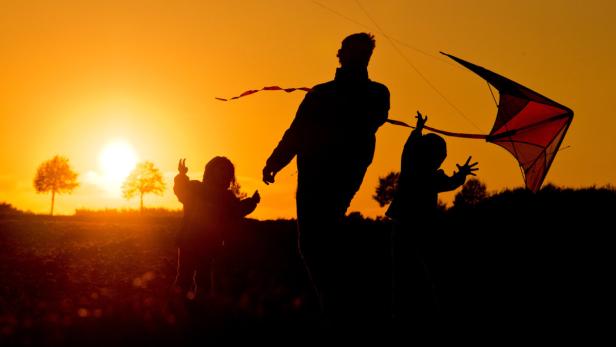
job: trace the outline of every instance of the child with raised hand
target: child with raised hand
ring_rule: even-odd
[[[458,171],[448,177],[440,167],[447,155],[446,141],[440,136],[432,133],[421,135],[427,119],[418,111],[416,116],[417,120],[416,126],[407,140],[403,150],[401,162],[401,170],[394,198],[386,214],[395,221],[404,222],[412,222],[413,217],[420,217],[424,219],[428,217],[434,217],[437,210],[438,193],[454,190],[464,184],[468,175],[476,176],[474,172],[478,170],[477,162],[470,164],[471,157],[462,165],[457,164]]]
[[[440,168],[447,155],[446,142],[441,136],[431,133],[423,135],[422,131],[427,120],[418,110],[416,127],[411,133],[404,147],[401,160],[401,169],[394,197],[386,215],[392,219],[394,227],[392,240],[393,260],[393,315],[395,320],[402,328],[410,323],[418,324],[418,330],[429,331],[433,328],[437,310],[437,302],[427,260],[430,256],[430,240],[439,227],[440,223],[438,204],[438,193],[453,190],[463,185],[468,175],[475,176],[478,162],[470,164],[471,157],[462,165],[457,165],[458,170],[450,177]]]
[[[204,170],[203,181],[189,180],[187,175],[186,159],[180,159],[178,166],[179,173],[174,180],[174,192],[184,207],[184,216],[181,229],[177,237],[178,251],[178,262],[177,275],[175,283],[188,298],[194,298],[197,287],[202,287],[206,292],[211,290],[212,284],[212,265],[223,249],[225,236],[234,228],[236,223],[255,209],[260,200],[260,196],[257,190],[250,198],[240,199],[231,190],[232,185],[236,182],[234,165],[228,158],[218,156],[209,161]]]

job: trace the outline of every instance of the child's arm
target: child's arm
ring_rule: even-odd
[[[410,134],[404,146],[404,150],[407,151],[422,137],[422,132],[425,124],[427,120],[427,116],[424,117],[418,110],[417,113],[416,118],[417,120],[415,128]]]
[[[239,201],[238,208],[238,213],[239,217],[243,217],[251,213],[255,210],[257,205],[260,201],[260,196],[257,190],[255,192],[252,197],[244,199]]]
[[[233,218],[242,218],[251,213],[255,210],[257,205],[260,201],[260,194],[256,190],[252,197],[241,200],[235,196],[232,192],[228,191],[228,202],[227,207],[230,214]]]
[[[185,164],[185,160],[180,159],[178,167],[179,174],[175,176],[174,181],[174,185],[173,189],[175,194],[178,198],[178,200],[184,204],[188,201],[192,199],[192,197],[196,195],[198,190],[200,186],[200,182],[196,181],[190,181],[186,174],[188,170]]]
[[[438,192],[444,192],[453,190],[459,187],[464,184],[467,176],[469,175],[476,176],[474,172],[478,170],[477,165],[479,164],[476,162],[469,164],[472,157],[469,157],[463,166],[456,164],[458,170],[451,177],[447,176],[441,169],[437,173],[437,186]]]
[[[413,131],[413,132],[417,132],[420,136],[422,133],[422,131],[428,118],[426,114],[425,118],[418,110],[417,113],[416,118],[417,120],[416,125],[414,130]]]
[[[412,131],[410,136],[409,139],[414,138],[419,138],[422,136],[422,132],[425,124],[427,121],[428,117],[426,116],[424,117],[418,110],[417,112],[416,118],[417,120],[416,125],[414,130]]]
[[[446,175],[443,170],[438,170],[436,176],[436,185],[438,193],[444,192],[451,191],[456,189],[465,183],[465,176],[460,175],[459,172],[456,172],[451,176]]]

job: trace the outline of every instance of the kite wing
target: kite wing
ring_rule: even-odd
[[[572,110],[530,89],[491,71],[451,55],[440,52],[476,73],[499,91],[500,97],[496,121],[486,140],[504,148],[512,154],[518,161],[524,175],[526,187],[533,192],[537,192],[541,186],[569,127],[573,117]]]

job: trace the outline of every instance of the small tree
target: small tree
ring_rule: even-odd
[[[142,213],[144,209],[143,202],[143,198],[144,194],[149,193],[160,195],[162,195],[165,189],[165,186],[162,175],[157,167],[156,168],[152,162],[146,161],[136,165],[136,166],[123,183],[122,188],[123,196],[128,200],[137,195],[140,197],[140,210]]]
[[[393,200],[394,192],[395,192],[399,176],[399,172],[390,172],[389,174],[383,177],[379,177],[379,184],[376,189],[375,194],[373,197],[379,204],[382,207],[388,204]]]
[[[70,193],[79,185],[77,181],[78,174],[70,168],[67,157],[56,155],[51,159],[42,163],[38,168],[33,183],[37,193],[44,193],[51,192],[51,206],[50,215],[53,215],[56,193]]]
[[[459,207],[470,206],[474,206],[483,200],[488,197],[486,186],[479,179],[471,178],[465,183],[460,192],[457,193],[454,198],[454,206]]]

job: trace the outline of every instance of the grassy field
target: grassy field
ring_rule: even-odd
[[[260,244],[238,244],[236,248],[250,247],[241,263],[226,262],[226,277],[219,279],[220,296],[199,299],[196,307],[201,308],[199,322],[195,322],[194,316],[180,296],[171,290],[176,271],[177,251],[174,240],[181,219],[173,217],[142,219],[133,217],[112,219],[96,218],[26,216],[0,220],[0,345],[114,345],[173,344],[191,339],[195,323],[204,325],[207,329],[195,329],[204,334],[215,334],[229,331],[232,327],[264,325],[269,319],[300,317],[304,314],[304,288],[293,287],[297,276],[288,272],[303,273],[299,261],[289,264],[294,252],[291,232],[277,241],[290,243],[274,252],[269,251]],[[292,229],[292,222],[277,222],[277,225]],[[268,252],[267,260],[255,262],[253,258],[265,259],[262,252]],[[276,256],[286,258],[283,263],[277,262]]]
[[[139,335],[162,329],[165,335],[172,335],[175,331],[181,314],[166,297],[166,289],[173,279],[174,269],[173,237],[172,233],[177,221],[167,221],[163,223],[130,223],[75,220],[71,218],[33,218],[5,220],[0,223],[2,232],[0,236],[1,308],[2,339],[11,344],[21,344],[28,345],[77,343],[110,344],[115,338],[122,339],[128,337],[121,332],[128,326],[135,331],[127,335]],[[119,336],[110,337],[111,330]]]
[[[215,295],[201,297],[187,305],[184,299],[171,289],[176,270],[177,251],[174,239],[182,218],[176,213],[140,217],[135,214],[110,216],[82,213],[75,216],[53,217],[18,214],[0,216],[0,345],[62,345],[79,346],[182,345],[224,340],[289,336],[299,339],[314,333],[316,304],[296,249],[295,223],[291,221],[247,221],[228,241],[226,255],[220,261]],[[501,342],[540,336],[542,341],[567,340],[571,337],[593,338],[608,330],[611,311],[606,304],[613,293],[612,278],[614,261],[611,238],[616,199],[614,189],[552,190],[533,195],[523,191],[510,191],[490,197],[476,206],[450,209],[438,229],[431,230],[431,266],[441,304],[442,334],[456,341],[465,336],[473,341],[493,335]],[[358,235],[348,246],[369,251],[357,258],[366,278],[362,290],[373,298],[386,294],[374,289],[387,281],[390,227],[389,222],[366,220],[356,215],[349,218],[349,225]]]

